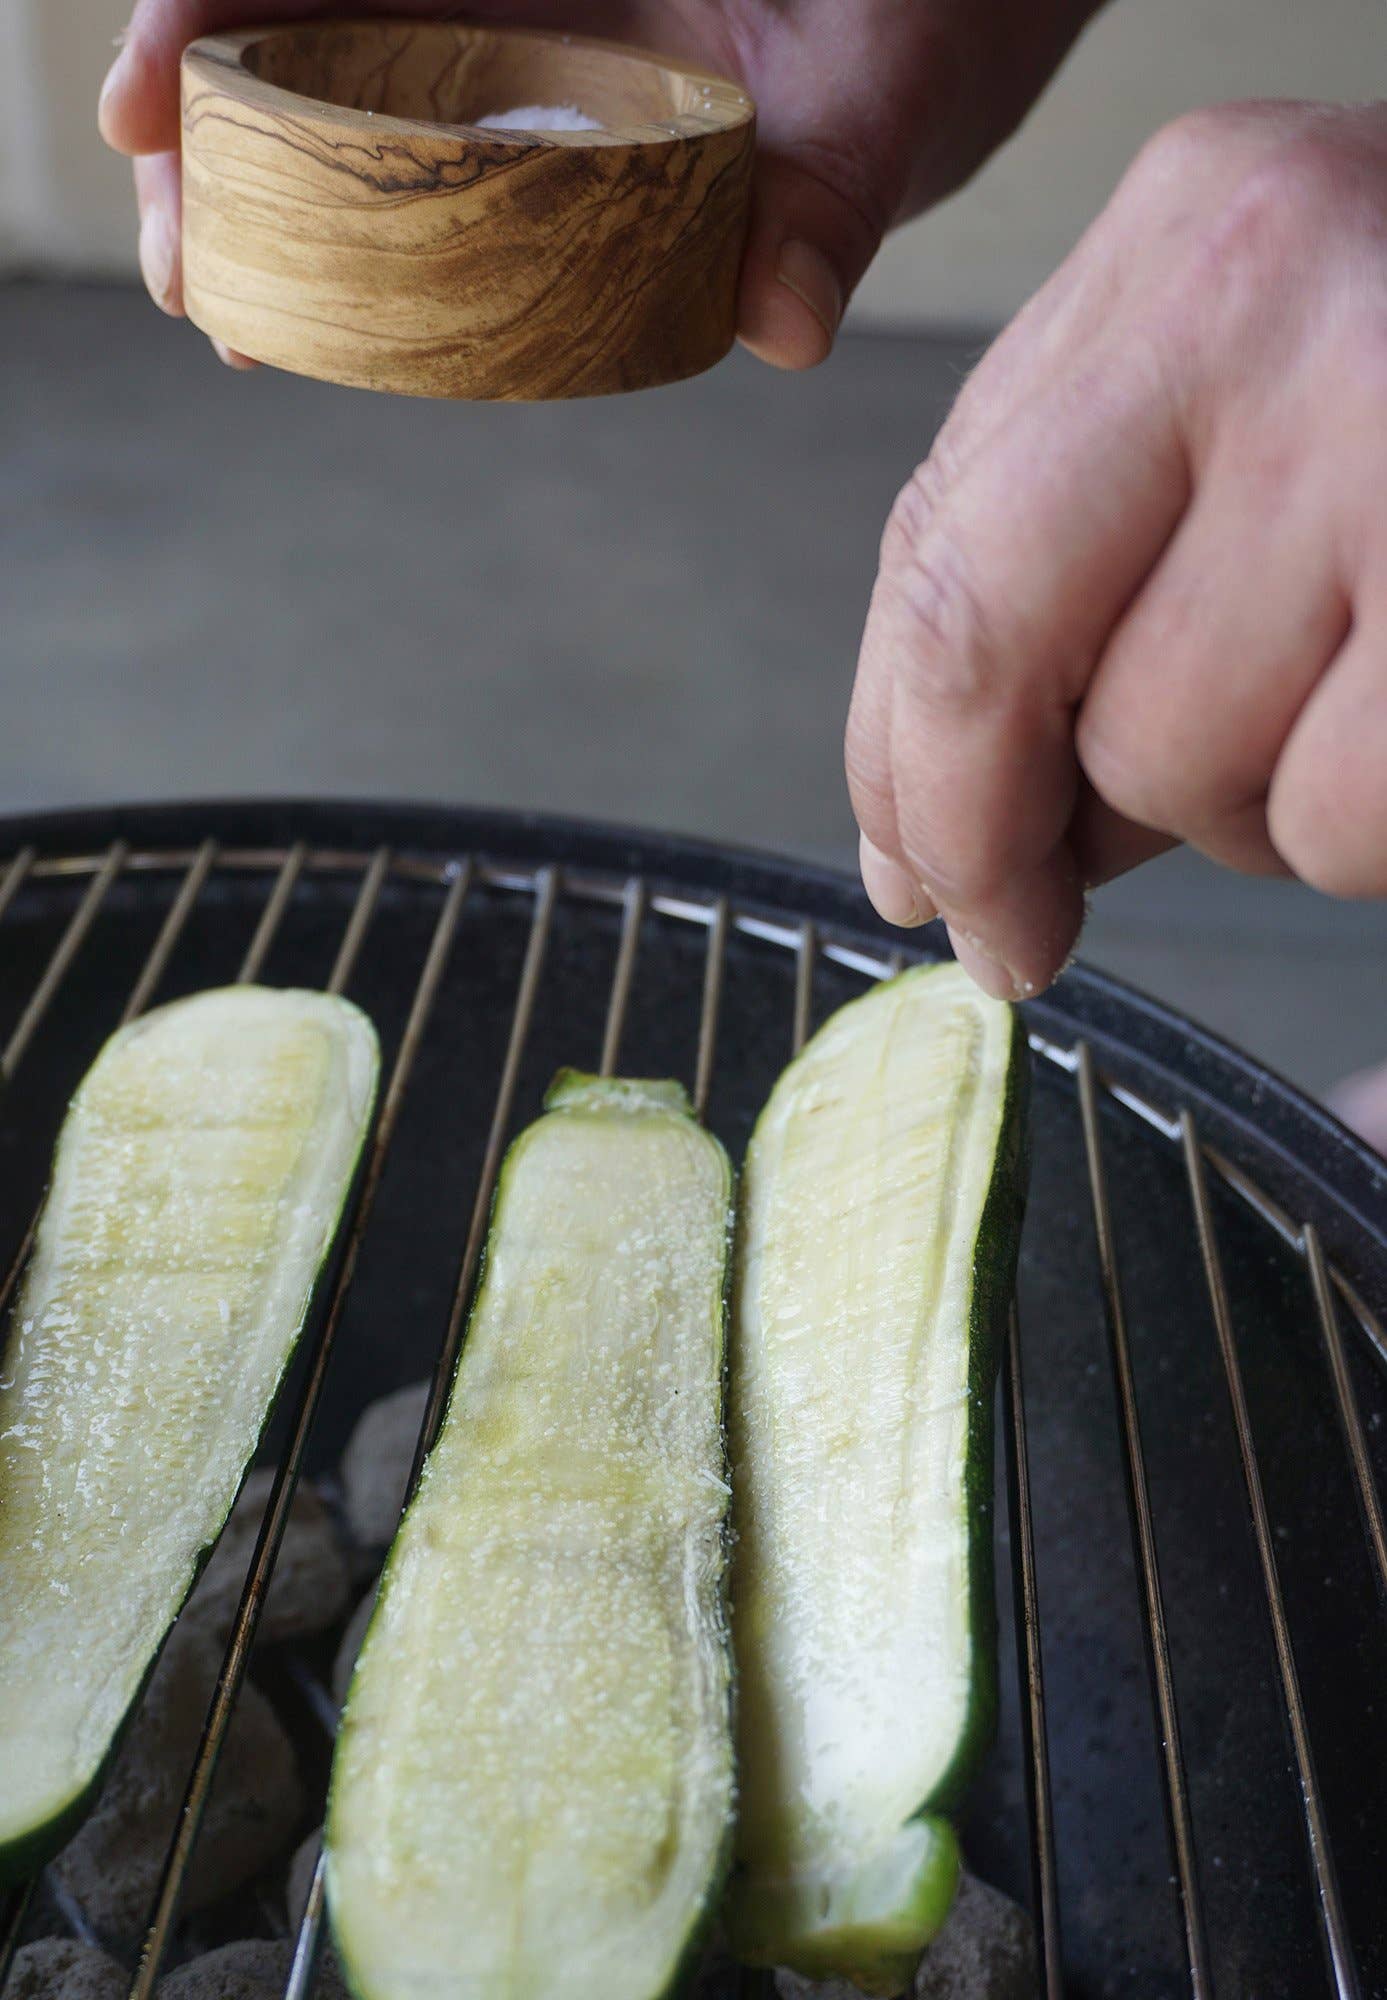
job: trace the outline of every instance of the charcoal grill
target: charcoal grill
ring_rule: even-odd
[[[1026,1011],[1034,1060],[1033,1179],[1018,1297],[1003,1366],[998,1516],[1004,1685],[1000,1739],[961,1828],[973,1869],[1031,1906],[1042,1995],[1387,1996],[1387,1345],[1376,1309],[1387,1296],[1387,1168],[1319,1110],[1184,1019],[1082,966]],[[265,804],[139,809],[11,821],[0,835],[0,1001],[3,1296],[12,1292],[64,1098],[122,1012],[237,977],[349,990],[382,1030],[386,1084],[337,1270],[266,1443],[277,1477],[131,1990],[141,2000],[178,1944],[179,1891],[297,1478],[333,1462],[365,1401],[432,1370],[425,1438],[440,1416],[501,1152],[559,1062],[686,1078],[699,1108],[736,1154],[779,1067],[825,1013],[918,952],[904,952],[842,877],[699,845],[526,817],[438,810]],[[323,1908],[314,1882],[287,1990],[297,2000],[311,1989]],[[0,1970],[35,1918],[27,1891],[0,1908]]]

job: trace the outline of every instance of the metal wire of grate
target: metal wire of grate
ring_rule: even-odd
[[[671,891],[641,874],[508,862],[501,856],[311,846],[218,846],[211,839],[184,850],[115,842],[100,853],[42,855],[25,846],[0,875],[0,923],[13,919],[26,894],[72,881],[81,889],[0,1056],[5,1081],[14,1079],[87,952],[117,886],[174,879],[174,892],[112,1028],[153,1003],[190,926],[217,884],[269,882],[238,976],[262,976],[306,883],[353,887],[326,988],[345,993],[369,957],[382,901],[393,892],[430,897],[431,930],[407,982],[409,998],[335,1273],[287,1415],[270,1494],[131,1985],[132,2000],[150,2000],[176,1930],[184,1883],[329,1375],[344,1311],[465,917],[479,894],[524,917],[524,938],[479,1166],[458,1229],[460,1244],[409,1484],[411,1492],[442,1417],[503,1150],[514,1124],[557,922],[571,913],[603,912],[617,923],[598,1046],[568,1051],[609,1074],[617,1070],[646,959],[670,954],[670,936],[703,938],[693,1038],[685,1060],[697,1114],[707,1116],[714,1096],[731,940],[750,942],[789,969],[780,1059],[803,1046],[827,972],[868,983],[895,970],[902,959],[807,920],[740,906],[729,894]],[[1104,1068],[1085,1039],[1065,1045],[1036,1030],[1030,1040],[1039,1069],[1070,1089],[1079,1124],[1150,1700],[1150,1729],[1180,1941],[1178,1982],[1139,1971],[1132,1992],[1186,1991],[1198,1999],[1245,1990],[1220,1958],[1208,1901],[1209,1871],[1222,1863],[1197,1836],[1201,1810],[1191,1775],[1177,1647],[1172,1638],[1169,1546],[1160,1530],[1124,1282],[1124,1256],[1109,1183],[1114,1117],[1158,1142],[1183,1179],[1228,1406],[1299,1807],[1301,1841],[1321,1946],[1321,1989],[1346,2000],[1368,1993],[1345,1901],[1264,1483],[1264,1467],[1221,1246],[1216,1188],[1233,1197],[1303,1272],[1305,1329],[1320,1343],[1357,1523],[1380,1597],[1361,1606],[1364,1620],[1387,1613],[1387,1539],[1371,1421],[1361,1408],[1362,1355],[1387,1359],[1382,1323],[1326,1252],[1315,1224],[1298,1220],[1244,1166],[1204,1139],[1188,1103],[1160,1102]],[[1057,1763],[1046,1689],[1055,1644],[1043,1625],[1035,1469],[1023,1366],[1022,1320],[1014,1311],[1002,1367],[1003,1430],[1017,1666],[1016,1724],[1040,1993],[1054,2000],[1066,1990],[1064,1851],[1055,1826],[1066,1774]],[[311,1990],[324,1921],[321,1859],[298,1928],[287,1996],[299,2000]],[[0,1904],[0,1984],[23,1930],[30,1888]],[[7,1304],[34,1236],[30,1220],[0,1287]],[[1136,1882],[1132,1894],[1160,1900],[1161,1885]],[[1387,1964],[1387,1944],[1369,1938],[1374,1965]],[[1387,1772],[1379,1812],[1387,1822]]]

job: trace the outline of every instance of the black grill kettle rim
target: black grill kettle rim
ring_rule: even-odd
[[[1321,1109],[1214,1035],[1082,964],[1026,1011],[1037,1073],[1036,1160],[1018,1317],[1003,1364],[1002,1575],[1010,1558],[1015,1669],[996,1755],[963,1831],[977,1868],[1032,1903],[1043,1992],[1387,1994],[1387,1725],[1371,1695],[1387,1683],[1387,1554],[1381,1500],[1387,1454],[1387,1355],[1375,1310],[1387,1302],[1387,1166]],[[424,806],[271,800],[124,807],[0,820],[0,912],[7,1077],[0,1138],[18,1195],[1,1217],[7,1262],[20,1242],[62,1097],[122,1007],[249,970],[298,983],[338,982],[388,1017],[385,1077],[405,1058],[374,1181],[368,1164],[338,1301],[322,1362],[306,1367],[307,1423],[287,1426],[284,1492],[371,1392],[394,1385],[351,1324],[369,1316],[396,1181],[436,1169],[437,1119],[408,1101],[411,1067],[447,1066],[450,1022],[486,1029],[490,1066],[472,1112],[461,1265],[419,1352],[397,1356],[408,1378],[455,1348],[488,1190],[506,1133],[533,1113],[545,1062],[608,1063],[683,1070],[714,1125],[737,1147],[773,1074],[809,1025],[896,962],[930,954],[878,923],[857,886],[832,871],[698,842],[544,816]],[[173,1933],[182,1856],[174,1855],[136,1989],[148,1991]],[[291,1987],[305,1989],[316,1941],[314,1895]],[[456,942],[464,926],[485,947],[458,988]],[[18,1897],[0,1919],[11,1944],[25,1920]],[[244,1662],[222,1679],[228,1709]]]

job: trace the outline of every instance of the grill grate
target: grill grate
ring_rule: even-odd
[[[1013,1572],[1017,1686],[964,1839],[1005,1887],[1028,1875],[1042,1993],[1387,1994],[1387,1918],[1379,1888],[1387,1852],[1387,1762],[1387,1723],[1353,1693],[1387,1684],[1387,1544],[1380,1487],[1387,1432],[1387,1340],[1362,1291],[1387,1270],[1387,1243],[1295,1159],[1298,1110],[1265,1078],[1283,1121],[1272,1130],[1232,1119],[1195,1058],[1208,1046],[1144,1048],[1119,998],[1097,1015],[1061,997],[1028,1010],[1037,1074],[1036,1196],[1002,1374],[1007,1530]],[[56,1108],[104,1033],[164,996],[229,977],[252,980],[327,959],[325,984],[398,1021],[376,1123],[327,1303],[286,1396],[273,1486],[130,1991],[150,1997],[176,1933],[180,1892],[298,1481],[334,1394],[348,1420],[365,1397],[360,1353],[333,1365],[365,1255],[388,1273],[403,1200],[382,1198],[447,1141],[439,1086],[475,1037],[463,1126],[482,1143],[455,1231],[441,1218],[443,1333],[420,1335],[434,1372],[410,1487],[440,1421],[506,1139],[534,1110],[544,1045],[571,1061],[691,1074],[695,1105],[735,1147],[780,1064],[833,1006],[901,963],[847,897],[790,868],[741,877],[695,851],[618,842],[523,822],[458,823],[458,844],[418,845],[406,815],[379,814],[380,844],[282,837],[159,843],[138,826],[98,851],[67,851],[43,837],[18,848],[0,880],[0,1005],[15,1015],[3,1053],[11,1182],[32,1184],[51,1143]],[[324,1915],[320,1862],[297,1938],[289,2000],[310,1992]],[[1252,1559],[1233,1612],[1219,1609],[1224,1551],[1203,1564],[1204,1523]],[[1325,1492],[1301,1562],[1288,1520],[1308,1478]],[[0,1981],[25,1924],[28,1891],[0,1906]],[[1200,1652],[1206,1603],[1213,1645],[1247,1612],[1246,1644],[1225,1660]],[[1306,1575],[1318,1565],[1341,1601],[1321,1636]],[[34,1232],[29,1220],[0,1287],[8,1303]],[[1091,1546],[1067,1524],[1098,1493]],[[1133,1605],[1145,1658],[1146,1696],[1128,1648]],[[1021,1325],[1042,1415],[1027,1415]],[[111,961],[135,967],[121,1011]],[[1139,1823],[1154,1793],[1164,1836]],[[1233,1531],[1225,1500],[1239,1485],[1243,1518]],[[1297,1420],[1315,1369],[1308,1438]],[[1089,1388],[1101,1347],[1105,1330],[1108,1375]]]

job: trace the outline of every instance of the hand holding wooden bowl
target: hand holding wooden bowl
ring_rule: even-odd
[[[183,247],[186,309],[199,328],[259,361],[337,383],[428,396],[528,400],[600,394],[678,381],[713,365],[731,346],[754,147],[754,104],[736,84],[637,50],[577,37],[387,18],[260,28],[202,38],[189,46],[182,61]],[[554,128],[495,129],[477,121],[525,107],[582,114],[556,118]]]

